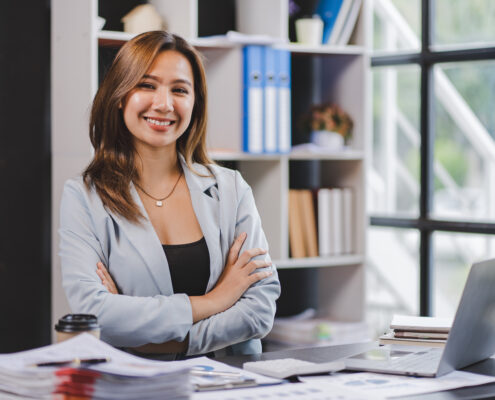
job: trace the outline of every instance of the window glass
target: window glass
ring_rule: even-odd
[[[480,221],[495,220],[495,61],[481,61],[477,62],[449,63],[436,65],[434,70],[435,90],[435,127],[434,170],[435,175],[433,216],[437,218],[443,218]]]
[[[419,51],[421,44],[421,6],[420,0],[373,0],[373,49],[378,52]]]
[[[484,260],[495,256],[495,236],[489,235],[442,232],[437,232],[433,234],[434,258],[434,292],[433,315],[440,317],[453,317],[457,308],[466,280],[470,267],[473,262]]]
[[[371,168],[368,175],[368,190],[369,210],[376,214],[417,216],[419,211],[419,157],[420,153],[419,112],[420,71],[417,65],[394,67],[378,67],[373,69],[373,144]]]
[[[417,315],[419,311],[419,234],[417,230],[370,226],[368,230],[368,259],[366,283],[366,290],[367,318],[369,325],[376,329],[375,335],[378,336],[388,329],[393,314]]]
[[[495,1],[491,0],[434,0],[434,16],[435,26],[433,38],[433,42],[435,48],[474,47],[482,47],[495,44]]]

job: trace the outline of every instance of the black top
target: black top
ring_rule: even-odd
[[[210,274],[210,262],[208,248],[204,237],[198,241],[192,243],[173,245],[162,245],[166,255],[169,266],[174,293],[184,293],[190,296],[197,296],[205,294]]]

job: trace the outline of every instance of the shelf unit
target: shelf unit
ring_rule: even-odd
[[[325,154],[298,152],[280,155],[255,155],[242,153],[242,44],[230,42],[222,38],[205,38],[198,35],[202,19],[211,17],[200,14],[199,0],[151,0],[168,23],[168,29],[187,38],[204,56],[209,91],[208,144],[212,158],[221,163],[229,162],[239,169],[252,188],[270,246],[270,252],[278,269],[318,268],[319,311],[333,318],[354,321],[364,319],[364,272],[366,256],[365,178],[367,146],[367,130],[370,125],[369,94],[369,57],[367,51],[369,0],[364,0],[351,45],[345,46],[309,46],[288,42],[288,0],[231,0],[237,13],[237,30],[243,33],[271,35],[277,43],[273,46],[291,51],[293,65],[292,86],[293,136],[296,141],[296,117],[313,103],[328,101],[336,102],[351,114],[354,121],[354,135],[349,147],[346,151]],[[134,36],[127,33],[108,30],[97,31],[98,0],[52,0],[52,197],[53,225],[52,240],[53,279],[52,314],[54,319],[69,311],[61,285],[58,251],[58,215],[63,184],[68,178],[79,174],[90,160],[91,152],[87,129],[88,111],[99,81],[99,60],[104,49],[117,48]],[[354,254],[329,257],[289,259],[288,222],[288,193],[291,179],[290,170],[299,163],[317,163],[320,176],[316,179],[321,187],[343,186],[352,188],[355,195],[353,208]],[[138,5],[143,1],[131,0],[123,3]],[[113,6],[110,0],[100,0],[100,5],[104,3]]]

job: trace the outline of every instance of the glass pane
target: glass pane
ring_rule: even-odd
[[[415,230],[378,227],[371,226],[368,230],[368,242],[369,254],[366,272],[366,308],[367,320],[370,326],[376,329],[376,336],[388,330],[392,315],[397,313],[411,315],[417,315],[419,311],[419,233]]]
[[[477,62],[438,64],[434,70],[436,107],[435,118],[436,135],[435,139],[434,162],[435,180],[433,213],[435,217],[468,220],[495,220],[495,144],[494,140],[495,130],[495,61],[481,61]]]
[[[373,0],[373,51],[393,52],[402,51],[419,51],[421,44],[421,4],[420,0]]]
[[[434,258],[434,292],[433,315],[440,317],[453,317],[458,305],[466,280],[470,267],[473,262],[495,257],[495,236],[491,235],[437,232],[433,234]]]
[[[434,6],[435,24],[433,44],[437,47],[482,47],[495,44],[495,26],[494,22],[495,12],[495,1],[491,0],[435,0]]]
[[[376,214],[403,215],[414,217],[419,214],[419,161],[420,135],[419,131],[420,119],[419,115],[420,103],[420,69],[416,65],[395,67],[379,67],[373,69],[373,149],[371,167],[368,176],[368,189],[369,211]]]

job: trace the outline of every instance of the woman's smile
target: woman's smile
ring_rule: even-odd
[[[144,119],[150,127],[154,130],[163,132],[167,132],[171,126],[175,124],[175,120],[156,117],[149,117],[145,116]]]

